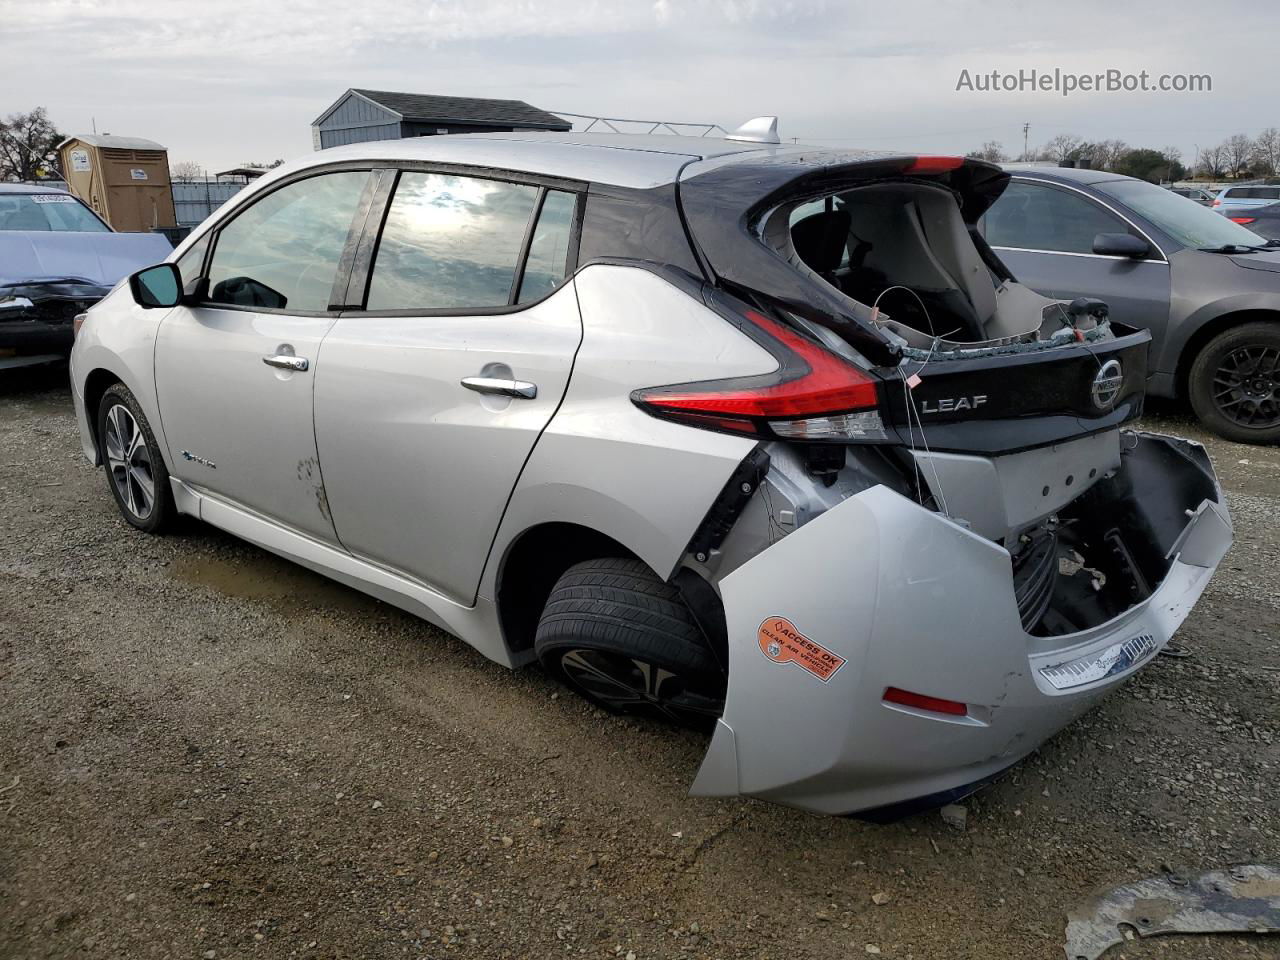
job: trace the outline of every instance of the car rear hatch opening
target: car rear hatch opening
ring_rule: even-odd
[[[1145,384],[1147,332],[1125,327],[1100,300],[1081,299],[1070,304],[1045,298],[1017,283],[979,234],[975,223],[1008,185],[1008,175],[990,164],[958,158],[848,154],[821,150],[725,165],[682,179],[680,195],[695,246],[720,287],[763,309],[770,309],[883,380],[881,413],[889,443],[925,442],[933,450],[1012,452],[1116,427],[1140,415]]]

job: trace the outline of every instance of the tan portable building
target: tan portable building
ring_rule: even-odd
[[[59,146],[62,168],[69,190],[87,204],[116,230],[127,232],[148,232],[158,227],[176,227],[176,221],[166,148],[150,140],[106,134],[87,134],[67,138]]]

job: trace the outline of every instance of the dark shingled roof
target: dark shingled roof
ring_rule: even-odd
[[[571,129],[571,124],[559,117],[522,101],[427,95],[357,89],[352,91],[371,100],[411,121],[469,123],[567,131]]]

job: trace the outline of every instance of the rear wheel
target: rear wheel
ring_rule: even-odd
[[[158,532],[169,522],[174,512],[169,485],[169,477],[156,440],[147,420],[133,395],[123,384],[117,383],[106,390],[98,407],[98,435],[109,488],[121,513],[130,524],[146,532]]]
[[[1195,358],[1189,373],[1188,390],[1195,414],[1216,434],[1230,440],[1246,443],[1269,443],[1280,441],[1280,323],[1256,322],[1228,330],[1211,339]]]
[[[645,715],[697,729],[709,729],[723,711],[726,680],[678,591],[635,559],[605,558],[578,563],[563,574],[551,592],[536,633],[535,650],[544,668],[576,692],[612,712]]]

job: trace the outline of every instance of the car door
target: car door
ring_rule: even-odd
[[[1098,233],[1132,233],[1151,243],[1151,239],[1110,208],[1078,189],[1027,178],[1016,178],[979,222],[985,239],[1020,282],[1047,297],[1069,300],[1084,296],[1107,301],[1113,319],[1134,327],[1151,329],[1154,337],[1160,337],[1168,326],[1170,303],[1169,265],[1154,244],[1147,260],[1093,254],[1093,240]]]
[[[195,303],[175,308],[160,325],[155,351],[156,387],[164,434],[175,476],[206,494],[216,496],[306,534],[332,543],[335,539],[316,453],[312,394],[321,341],[339,314],[330,308],[337,277],[343,292],[351,261],[343,253],[354,246],[353,222],[361,226],[372,194],[370,172],[345,170],[309,176],[268,191],[215,229],[200,277],[193,285]]]
[[[324,341],[315,394],[316,432],[328,499],[340,541],[353,555],[413,578],[459,603],[472,604],[485,562],[508,498],[535,443],[563,397],[582,330],[571,272],[578,218],[578,192],[488,177],[405,170],[399,174],[367,275],[353,277],[353,288],[361,287],[363,309],[343,314]]]

